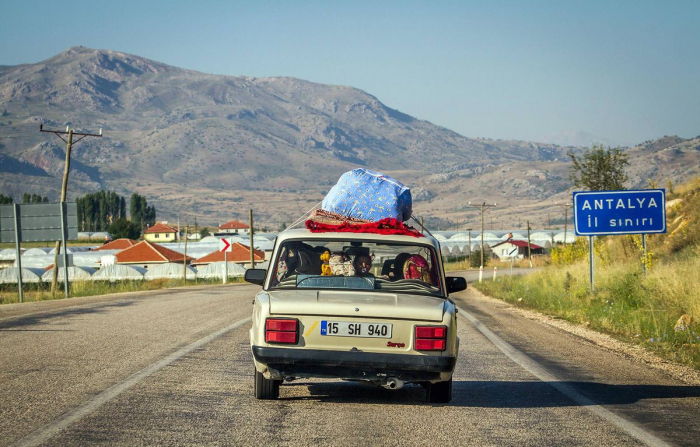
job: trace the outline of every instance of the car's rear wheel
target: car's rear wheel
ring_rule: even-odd
[[[266,379],[263,374],[255,370],[254,375],[254,386],[256,399],[269,400],[278,399],[281,380]]]
[[[450,380],[442,382],[432,383],[427,383],[427,389],[428,401],[431,403],[449,403],[452,398],[452,377]]]

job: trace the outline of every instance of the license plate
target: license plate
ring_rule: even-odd
[[[392,324],[382,323],[354,322],[346,322],[321,320],[321,335],[328,336],[362,337],[369,338],[391,338],[392,334]]]

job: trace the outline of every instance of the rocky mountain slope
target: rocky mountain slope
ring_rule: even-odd
[[[87,131],[104,130],[104,138],[86,138],[74,147],[69,199],[100,188],[145,195],[158,209],[159,218],[214,224],[236,217],[245,217],[251,207],[264,225],[275,229],[317,203],[342,173],[356,167],[365,167],[390,174],[413,188],[417,214],[443,219],[441,225],[469,226],[476,213],[466,205],[468,201],[498,201],[500,206],[493,213],[502,227],[514,223],[513,215],[526,215],[539,221],[558,195],[563,199],[569,186],[567,153],[569,149],[550,144],[469,138],[387,107],[374,97],[356,88],[318,84],[291,78],[259,78],[213,75],[177,68],[129,54],[75,47],[39,63],[0,68],[0,192],[17,196],[25,191],[58,198],[66,145],[53,135],[38,132],[40,122],[49,129],[63,129],[66,125]],[[672,140],[630,148],[632,186],[646,186],[648,179],[681,181],[698,172],[698,140]]]

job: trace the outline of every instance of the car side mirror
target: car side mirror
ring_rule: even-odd
[[[467,283],[465,278],[461,277],[445,277],[447,288],[448,293],[453,293],[461,291],[467,289]]]
[[[245,271],[244,279],[247,282],[255,284],[262,286],[264,284],[266,273],[266,269],[249,269]]]

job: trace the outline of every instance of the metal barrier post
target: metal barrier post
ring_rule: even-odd
[[[19,210],[19,204],[15,203],[13,204],[14,216],[15,235],[16,247],[16,256],[17,272],[18,284],[19,302],[22,303],[23,301],[22,274],[20,242],[20,233]]]

